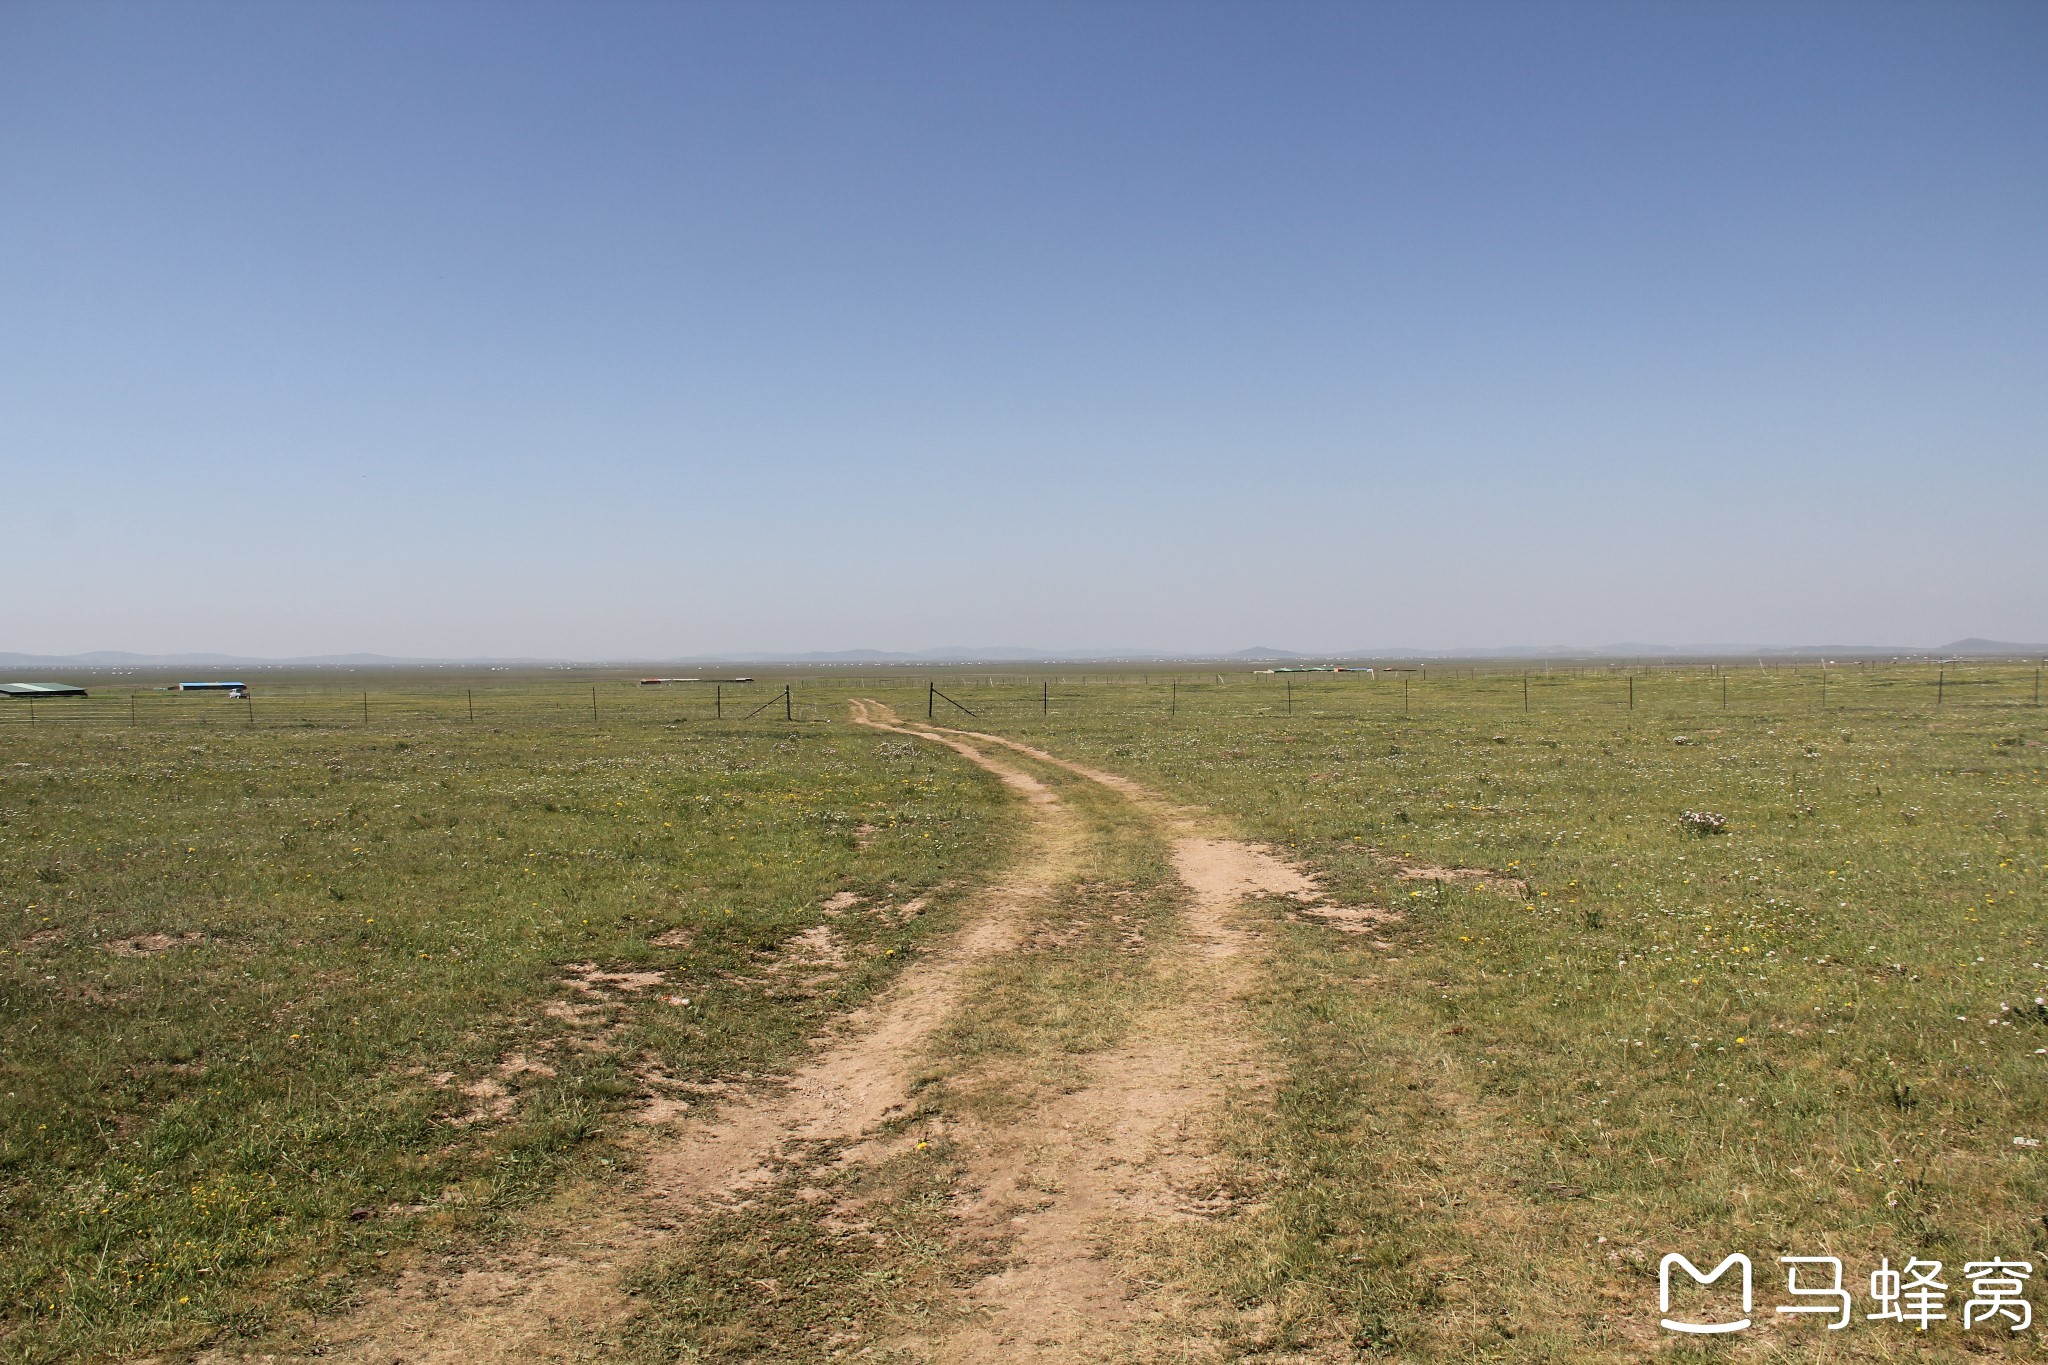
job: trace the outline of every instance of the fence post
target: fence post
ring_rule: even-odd
[[[1042,680],[1042,716],[1049,716],[1049,680]],[[2038,670],[2036,690],[2038,703]]]
[[[1721,690],[1721,709],[1727,710],[1727,676],[1724,672],[1720,674]]]
[[[722,685],[715,684],[714,695],[715,719],[722,719]]]
[[[792,714],[792,709],[790,685],[786,684],[784,693],[785,711],[785,717],[786,721],[793,719]]]
[[[254,726],[253,709],[253,698],[245,695],[245,710],[247,718],[247,723],[252,727]]]
[[[1290,718],[1292,714],[1291,677],[1285,680],[1286,692],[1286,713]]]
[[[1530,701],[1528,677],[1525,672],[1522,677],[1522,692],[1525,714],[1530,711]]]
[[[1404,717],[1409,715],[1409,696],[1410,678],[1404,674],[1402,681],[1403,681],[1403,711]]]
[[[1634,695],[1633,676],[1632,674],[1627,677],[1628,695],[1628,708],[1631,712],[1634,708]]]
[[[362,713],[363,723],[367,726],[369,719],[368,695],[366,689],[362,694]]]
[[[1170,680],[1170,705],[1169,718],[1174,719],[1177,715],[1177,680]]]
[[[927,716],[929,721],[934,718],[936,693],[935,682],[928,679],[928,697]]]
[[[466,699],[468,711],[468,721],[474,723],[474,706],[473,689],[466,689]]]
[[[594,723],[598,718],[598,706],[597,689],[593,686],[591,690],[591,703]]]
[[[137,724],[137,701],[136,694],[131,690],[130,700],[131,704],[131,728],[136,728]],[[2038,680],[2037,682],[2037,695],[2038,693]]]
[[[956,710],[962,710],[971,716],[975,713],[966,706],[962,706],[938,689],[938,684],[930,684],[930,693],[926,698],[926,706],[930,706],[931,701],[946,695],[946,706],[951,706]]]

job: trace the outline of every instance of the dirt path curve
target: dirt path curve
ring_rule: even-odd
[[[879,702],[854,702],[854,723],[947,746],[1018,792],[1030,823],[1026,853],[1007,876],[980,894],[964,929],[821,1039],[815,1057],[780,1084],[728,1101],[712,1120],[683,1130],[649,1129],[643,1173],[622,1188],[570,1191],[538,1214],[521,1245],[466,1263],[448,1260],[419,1267],[323,1333],[316,1355],[362,1365],[591,1360],[617,1338],[634,1312],[625,1277],[659,1251],[692,1211],[760,1184],[789,1143],[858,1141],[907,1108],[915,1074],[933,1061],[931,1042],[974,989],[978,971],[1019,946],[1022,926],[1049,912],[1084,861],[1093,831],[1032,768],[1044,764],[1121,796],[1108,818],[1166,842],[1185,893],[1177,934],[1151,958],[1149,1003],[1116,1047],[1092,1058],[1087,1081],[995,1131],[962,1131],[973,1190],[958,1202],[962,1231],[1008,1242],[1004,1268],[964,1291],[964,1313],[941,1315],[937,1328],[892,1343],[901,1355],[936,1363],[1221,1358],[1205,1333],[1130,1281],[1133,1256],[1167,1254],[1202,1221],[1231,1211],[1217,1190],[1211,1128],[1228,1095],[1258,1092],[1269,1081],[1252,1047],[1241,999],[1256,974],[1261,943],[1240,912],[1249,896],[1315,896],[1300,872],[1259,847],[1213,837],[1199,812],[1171,805],[1136,783],[998,736],[903,722]]]
[[[990,757],[962,737],[917,735],[944,744],[997,776],[1022,796],[1031,824],[1027,853],[1005,879],[982,893],[965,929],[925,960],[907,969],[883,996],[840,1020],[812,1060],[782,1084],[725,1104],[713,1121],[677,1136],[646,1139],[645,1174],[628,1188],[568,1196],[541,1216],[542,1232],[525,1244],[473,1264],[439,1263],[403,1274],[394,1288],[328,1330],[322,1358],[375,1365],[588,1359],[588,1341],[616,1329],[631,1312],[623,1275],[660,1244],[694,1205],[755,1183],[776,1153],[791,1142],[851,1140],[870,1133],[906,1104],[923,1042],[953,1010],[977,963],[1016,945],[1020,913],[1030,902],[1050,895],[1066,880],[1082,835],[1078,822],[1046,784],[1020,767]],[[855,722],[907,735],[914,733],[859,707]]]

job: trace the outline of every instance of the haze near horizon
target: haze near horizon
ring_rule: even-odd
[[[645,658],[998,642],[1148,650],[1450,648],[1637,640],[1778,645],[2048,639],[2038,510],[2048,502],[2048,161],[2048,11],[2035,4],[729,5],[603,6],[14,4],[0,24],[0,446],[16,571],[0,583],[0,651]]]

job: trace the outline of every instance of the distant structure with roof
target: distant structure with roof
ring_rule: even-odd
[[[0,684],[0,697],[19,700],[30,700],[54,697],[84,698],[90,696],[86,688],[64,683],[41,683],[14,682]]]

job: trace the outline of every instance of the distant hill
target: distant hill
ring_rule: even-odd
[[[424,659],[361,653],[266,659],[219,653],[147,654],[118,651],[94,651],[86,653],[59,656],[0,652],[0,669],[131,668],[172,669],[223,668],[422,668],[468,666],[541,667],[565,665],[575,661],[556,659],[494,658],[464,659]]]
[[[2025,644],[1975,639],[1940,645],[1847,645],[1839,644],[1783,646],[1719,643],[1678,645],[1624,643],[1594,646],[1566,645],[1447,649],[1400,648],[1347,651],[1313,657],[1341,659],[1444,659],[1467,660],[1506,659],[1669,659],[1809,659],[1824,658],[1903,659],[1960,656],[1965,657],[2006,658],[2048,655],[2048,644]]]
[[[864,649],[759,655],[728,654],[704,657],[706,662],[752,662],[775,661],[824,663],[845,662],[950,662],[1031,661],[1063,656],[1053,651],[1020,647],[991,646],[987,647],[956,647],[914,652]]]
[[[2048,653],[2048,644],[2022,644],[1973,638],[1969,638],[1951,643],[1941,648],[1940,652],[1955,655],[1997,656],[2034,655]]]
[[[725,653],[658,660],[638,659],[586,660],[523,657],[419,658],[357,653],[267,659],[224,653],[149,654],[120,651],[95,651],[72,655],[0,653],[0,671],[298,669],[562,668],[581,666],[635,666],[658,667],[744,663],[815,665],[858,664],[1077,663],[1312,660],[1663,659],[2004,658],[2048,656],[2048,645],[1970,638],[1935,646],[1859,645],[1762,646],[1724,643],[1677,645],[1631,642],[1594,646],[1561,645],[1447,649],[1373,648],[1311,653],[1262,645],[1230,652],[1083,649],[1061,650],[1014,646],[954,646],[921,651],[858,649],[836,651]]]

